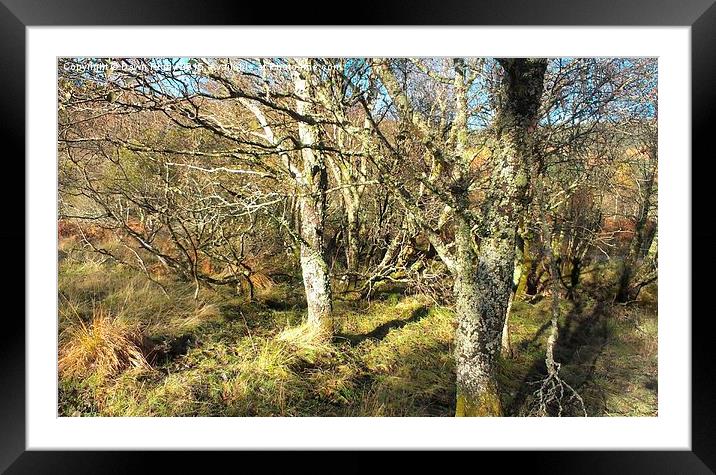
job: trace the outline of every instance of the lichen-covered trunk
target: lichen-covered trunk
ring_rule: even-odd
[[[325,254],[324,224],[325,204],[311,197],[301,199],[301,236],[302,240],[300,254],[300,260],[307,304],[308,324],[319,330],[326,338],[332,334],[332,302],[329,272]]]
[[[347,283],[347,289],[354,288],[358,281],[361,224],[360,217],[361,196],[364,185],[359,182],[361,177],[365,176],[365,163],[356,163],[343,157],[328,154],[328,162],[341,192],[344,215],[344,235]],[[345,143],[345,132],[339,128],[336,132],[335,138],[339,149],[343,150],[347,147]],[[368,154],[369,146],[363,143],[363,152]],[[370,128],[370,123],[366,117],[364,128]]]
[[[506,312],[512,291],[518,218],[526,211],[526,192],[529,181],[528,156],[531,152],[530,136],[536,127],[546,65],[546,59],[507,59],[500,62],[505,72],[501,93],[501,107],[495,120],[495,126],[499,136],[499,145],[494,155],[490,186],[481,210],[484,221],[478,256],[474,246],[470,223],[456,213],[455,236],[455,282],[456,310],[458,322],[455,344],[457,383],[457,399],[456,416],[502,416],[502,411],[495,373],[497,360],[501,347],[501,339]],[[455,196],[458,202],[465,200],[465,196]]]
[[[298,134],[301,145],[302,175],[298,181],[301,185],[300,212],[300,259],[307,304],[308,324],[317,330],[320,335],[330,337],[333,331],[332,312],[332,301],[329,272],[326,256],[325,223],[326,205],[326,195],[328,180],[325,158],[319,147],[318,132],[315,126],[303,121],[298,121]],[[297,96],[296,111],[303,116],[310,116],[312,109],[309,90],[310,59],[297,59],[298,68],[294,73],[294,90]]]
[[[473,250],[470,226],[462,222],[456,228],[456,269],[455,290],[458,324],[455,340],[455,348],[457,379],[457,416],[501,416],[502,411],[495,374],[495,366],[501,347],[501,338],[504,320],[511,291],[514,262],[514,228],[506,227],[503,234],[483,240],[480,246],[479,262]]]
[[[346,238],[346,258],[347,270],[349,274],[349,284],[355,285],[359,268],[358,262],[359,258],[360,224],[358,210],[360,202],[356,192],[352,194],[350,190],[344,194],[344,201],[346,208],[346,225],[347,229]]]

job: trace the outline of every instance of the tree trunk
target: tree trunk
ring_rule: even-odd
[[[317,129],[312,125],[299,120],[298,128],[303,166],[301,181],[302,186],[300,202],[300,236],[301,240],[300,259],[307,302],[308,324],[317,330],[320,335],[330,337],[333,331],[332,312],[332,300],[329,273],[326,256],[325,224],[326,204],[326,195],[328,180],[324,154],[315,148],[318,143]],[[309,59],[297,59],[299,67],[294,73],[294,88],[297,96],[296,107],[298,114],[310,116],[311,108],[308,90],[309,85],[307,79],[310,72]]]
[[[482,242],[479,264],[474,248],[469,224],[464,221],[456,224],[456,254],[455,305],[458,321],[455,340],[455,349],[457,376],[457,401],[456,416],[501,416],[502,411],[495,374],[496,358],[500,350],[502,327],[510,292],[514,249],[510,246],[504,246],[503,239],[489,239]]]
[[[505,72],[501,93],[502,105],[495,120],[495,125],[500,135],[499,149],[495,153],[490,188],[483,207],[484,235],[480,243],[479,262],[473,244],[470,224],[456,212],[456,232],[455,293],[458,324],[455,343],[457,382],[457,401],[456,416],[501,416],[502,411],[495,374],[497,356],[500,352],[503,327],[510,295],[512,291],[518,218],[525,212],[529,171],[526,158],[531,151],[529,136],[536,126],[538,111],[542,94],[546,60],[536,59],[506,59],[500,61]]]
[[[347,160],[343,157],[328,155],[328,161],[337,183],[341,188],[341,194],[345,215],[345,231],[344,235],[347,281],[347,289],[355,288],[358,278],[359,265],[360,235],[361,228],[360,217],[361,195],[363,187],[359,182],[364,176],[364,171],[357,171],[358,165]],[[343,131],[338,129],[336,135],[339,149],[345,149],[345,140]],[[364,153],[368,147],[363,145]]]
[[[525,290],[525,295],[534,296],[539,292],[540,286],[541,275],[539,268],[543,257],[541,253],[539,255],[535,256],[530,255],[526,258],[524,267],[526,269],[524,282]]]
[[[522,278],[522,274],[523,266],[525,241],[517,234],[517,245],[515,249],[515,262],[514,266],[512,286],[505,314],[505,319],[503,327],[502,338],[501,353],[503,357],[511,357],[513,353],[512,348],[509,327],[509,318],[513,302],[517,294],[519,285]]]
[[[645,254],[644,249],[646,240],[653,239],[653,235],[650,235],[650,231],[647,227],[648,219],[656,176],[656,150],[652,148],[651,155],[653,166],[650,170],[646,180],[644,197],[640,204],[639,213],[636,220],[634,236],[631,241],[628,254],[625,258],[623,264],[615,300],[620,303],[625,303],[633,300],[637,297],[634,294],[633,278],[636,274]]]
[[[323,209],[325,204],[319,203],[309,197],[301,200],[301,241],[300,259],[308,312],[308,324],[320,330],[321,335],[329,336],[333,332],[331,319],[332,303],[328,266],[326,261],[323,230]]]
[[[359,270],[358,262],[359,258],[360,228],[359,215],[358,216],[359,200],[357,194],[350,193],[350,189],[349,192],[344,194],[344,202],[346,206],[346,222],[347,226],[346,241],[346,258],[347,270],[349,274],[349,287],[354,287],[357,281],[357,274]]]

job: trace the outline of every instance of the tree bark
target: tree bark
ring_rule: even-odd
[[[332,300],[328,267],[325,252],[325,242],[323,222],[325,211],[325,200],[317,199],[310,197],[304,197],[300,202],[301,218],[301,240],[300,259],[307,304],[308,318],[308,324],[319,330],[321,334],[327,337],[331,335],[333,330],[331,317],[332,309]]]
[[[526,157],[531,151],[528,137],[535,128],[542,93],[546,59],[506,59],[500,61],[505,73],[501,93],[501,107],[494,123],[500,135],[500,143],[494,157],[495,162],[491,177],[491,185],[482,210],[485,224],[485,233],[480,243],[479,262],[473,247],[470,225],[458,216],[456,227],[456,278],[455,289],[458,324],[455,345],[457,380],[457,403],[456,416],[502,416],[502,411],[495,374],[497,356],[499,355],[504,321],[513,283],[516,237],[518,217],[526,210],[525,198],[529,174]]]
[[[456,254],[455,305],[458,322],[455,340],[457,383],[457,403],[456,416],[501,416],[502,411],[495,374],[497,356],[500,352],[502,328],[511,287],[514,252],[514,243],[510,242],[509,229],[505,230],[509,235],[486,239],[481,243],[479,261],[473,247],[470,227],[465,221],[456,225]]]
[[[332,299],[329,272],[326,256],[325,224],[326,206],[326,195],[328,180],[324,154],[315,148],[318,143],[318,133],[313,125],[298,121],[299,138],[301,145],[301,157],[303,162],[301,182],[302,186],[300,201],[300,259],[307,304],[308,325],[316,329],[320,335],[328,338],[333,334],[332,310]],[[309,116],[312,108],[309,99],[309,90],[308,75],[310,71],[309,59],[298,59],[298,69],[294,73],[294,89],[297,96],[296,109],[299,114]]]

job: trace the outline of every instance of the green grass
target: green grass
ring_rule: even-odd
[[[60,345],[66,344],[79,324],[90,325],[93,309],[100,305],[119,322],[141,330],[151,351],[149,367],[129,367],[113,376],[63,377],[59,383],[59,412],[65,416],[453,416],[455,408],[455,374],[453,352],[454,312],[415,296],[407,297],[397,294],[369,303],[336,301],[334,342],[318,342],[302,324],[305,311],[300,295],[294,295],[289,287],[278,285],[252,303],[226,289],[203,290],[198,303],[192,299],[193,289],[189,284],[165,282],[168,296],[154,283],[115,264],[66,259],[60,266]],[[556,357],[563,363],[561,376],[581,393],[591,416],[657,415],[655,289],[648,289],[642,303],[628,307],[599,305],[586,293],[578,307],[568,300],[561,303],[561,335]],[[510,323],[514,356],[500,360],[498,379],[507,415],[528,415],[533,381],[542,377],[544,352],[550,314],[548,298],[532,304],[518,299],[513,305]]]
[[[584,300],[579,306],[567,301],[560,302],[560,330],[555,359],[562,364],[560,376],[583,396],[588,416],[657,416],[657,318],[655,310],[648,304],[639,303],[629,307],[598,304],[583,295]],[[545,345],[549,333],[550,303],[547,298],[533,305],[519,300],[513,306],[510,323],[514,352],[514,357],[501,359],[498,379],[502,392],[503,404],[511,415],[531,415],[530,410],[535,383],[545,375],[543,360]],[[573,405],[568,414],[579,415],[579,408]]]

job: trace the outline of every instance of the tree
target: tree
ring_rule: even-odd
[[[313,124],[299,121],[298,126],[299,145],[303,164],[303,174],[295,176],[301,187],[300,203],[301,221],[300,228],[301,250],[300,254],[306,298],[308,305],[308,324],[318,329],[322,335],[331,336],[333,331],[331,318],[332,304],[330,279],[326,256],[325,222],[326,208],[326,195],[328,179],[325,155],[319,147],[318,131]],[[312,86],[310,80],[312,74],[311,59],[296,59],[296,67],[292,70],[296,100],[296,112],[302,116],[312,116],[311,93]]]
[[[486,224],[479,248],[479,255],[475,254],[470,233],[470,223],[459,219],[456,234],[458,275],[456,279],[456,308],[458,315],[458,327],[456,335],[456,346],[458,401],[457,416],[500,415],[501,410],[495,375],[495,363],[500,350],[501,336],[513,280],[517,224],[519,217],[525,210],[525,196],[529,180],[528,156],[532,153],[530,137],[535,128],[543,88],[546,60],[536,59],[504,59],[499,61],[505,71],[501,95],[502,105],[494,122],[498,132],[498,151],[494,157],[496,163],[491,176],[491,185],[482,208],[482,213]]]
[[[422,145],[430,164],[428,173],[414,174],[411,178],[421,184],[419,188],[443,206],[443,215],[450,215],[454,240],[449,243],[442,228],[449,220],[444,218],[435,223],[424,213],[420,198],[412,193],[406,183],[390,177],[382,177],[400,199],[414,221],[426,235],[440,257],[454,277],[454,289],[457,324],[455,343],[458,400],[456,416],[479,416],[500,415],[502,411],[495,376],[496,360],[499,353],[504,320],[511,290],[515,256],[516,230],[520,214],[525,210],[525,195],[529,182],[526,158],[531,152],[531,135],[536,127],[547,60],[507,59],[498,61],[504,74],[495,99],[499,104],[493,126],[496,137],[490,158],[489,173],[474,168],[476,154],[469,147],[468,94],[477,75],[459,58],[452,63],[452,121],[443,141],[438,134],[440,129],[431,125],[431,119],[411,104],[405,80],[402,85],[389,61],[375,59],[373,66],[376,75],[391,97],[403,129]],[[375,135],[383,149],[394,155],[396,147],[380,130],[373,119]],[[379,152],[371,155],[380,168],[387,160]],[[477,184],[489,184],[477,204]]]
[[[299,220],[296,227],[281,214],[264,213],[267,218],[278,222],[298,243],[308,310],[308,323],[322,337],[330,337],[332,300],[326,259],[325,216],[327,177],[322,116],[314,107],[314,61],[305,59],[271,62],[263,60],[170,59],[141,59],[97,60],[94,68],[59,67],[65,85],[60,97],[69,96],[62,106],[67,118],[60,141],[77,149],[81,146],[86,150],[109,145],[147,156],[175,170],[182,167],[209,176],[225,175],[220,186],[223,198],[202,209],[225,209],[234,206],[254,214],[264,211],[268,205],[256,205],[262,195],[275,204],[276,191],[255,184],[266,179],[277,181],[286,201],[297,201]],[[161,118],[172,126],[174,135],[182,131],[191,136],[206,136],[202,150],[195,144],[171,145],[162,137],[144,137],[135,130],[116,130],[103,136],[95,135],[91,126],[106,117]],[[200,281],[218,282],[198,271],[198,252],[192,252],[192,247],[178,246],[198,287]],[[163,255],[139,235],[129,233],[147,250],[169,262],[181,259]],[[244,266],[240,258],[237,263],[234,252],[224,256],[236,270]],[[241,187],[253,187],[251,193],[240,192]],[[173,182],[164,184],[166,189],[176,189]],[[68,138],[66,133],[72,129],[76,137]],[[109,195],[95,192],[95,198]],[[84,85],[80,88],[71,86],[79,83]],[[115,63],[122,67],[112,69]]]

